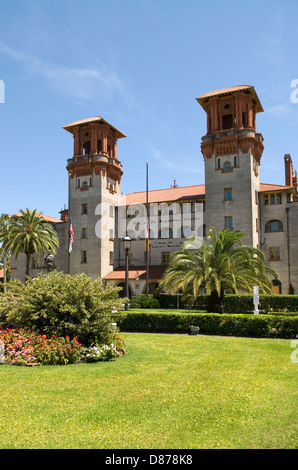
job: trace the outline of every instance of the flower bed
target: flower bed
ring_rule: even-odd
[[[64,337],[42,335],[37,332],[30,332],[20,329],[0,329],[0,341],[4,341],[5,353],[5,363],[15,365],[34,365],[38,364],[51,365],[61,365],[74,363],[78,361],[101,360],[110,360],[125,353],[126,349],[123,341],[117,334],[110,334],[108,340],[109,344],[99,345],[93,345],[88,348],[79,343],[77,337],[70,339],[68,336]]]

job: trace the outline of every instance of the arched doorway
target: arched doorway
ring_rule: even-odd
[[[121,287],[122,289],[123,290],[119,291],[119,297],[123,298],[126,297],[125,292],[125,282],[122,282],[118,283],[116,287]],[[132,297],[132,293],[131,288],[132,287],[128,286],[129,295],[129,299],[133,298]]]

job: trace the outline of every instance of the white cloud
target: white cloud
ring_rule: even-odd
[[[27,74],[31,76],[41,77],[46,80],[54,90],[60,93],[81,98],[89,99],[93,98],[95,94],[109,95],[115,93],[126,95],[125,85],[115,72],[109,70],[103,63],[94,68],[68,67],[55,64],[51,64],[32,56],[25,55],[15,50],[0,42],[0,51],[8,55],[22,64]]]

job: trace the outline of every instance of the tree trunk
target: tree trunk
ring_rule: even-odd
[[[6,293],[6,275],[7,277],[6,270],[7,272],[6,265],[6,255],[4,252],[3,259],[3,282],[4,286],[3,284],[4,293]]]
[[[26,253],[26,271],[25,275],[29,277],[30,277],[30,267],[31,253]]]
[[[209,298],[207,309],[209,313],[224,313],[224,293],[221,293],[220,296],[218,295],[217,291],[212,291],[212,292]]]

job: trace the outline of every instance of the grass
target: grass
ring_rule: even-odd
[[[126,333],[121,335],[126,339],[129,351],[127,355],[109,363],[78,364],[63,366],[42,366],[31,368],[0,365],[0,448],[96,449],[150,449],[279,448],[297,448],[298,415],[297,402],[297,380],[298,364],[291,362],[291,340],[179,335]]]

